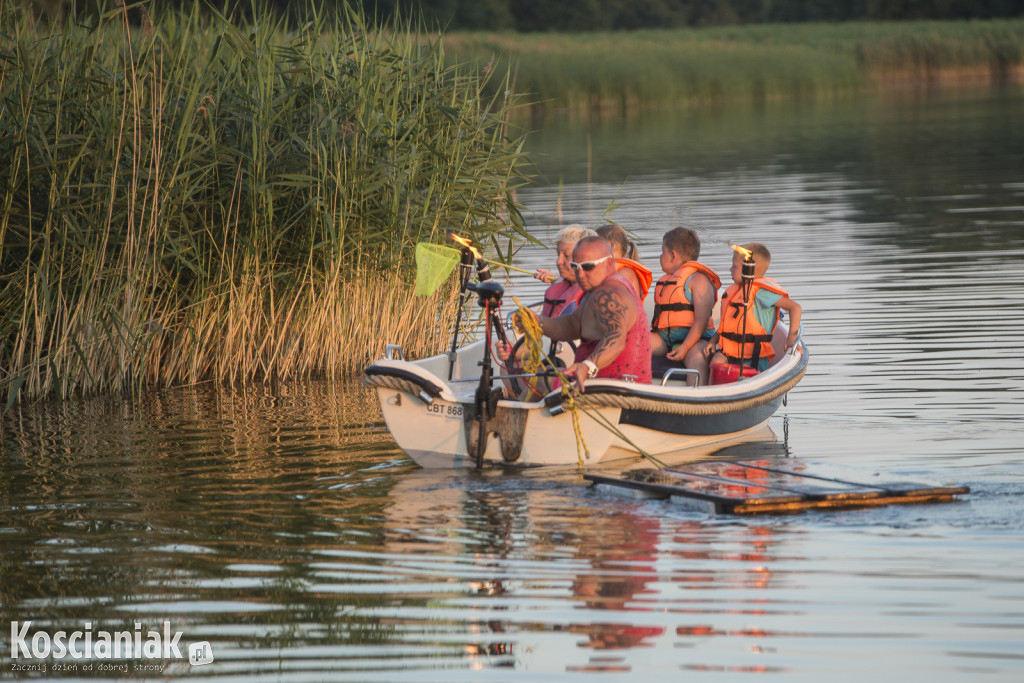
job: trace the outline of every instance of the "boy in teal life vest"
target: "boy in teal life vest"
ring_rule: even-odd
[[[665,356],[671,360],[682,361],[686,367],[700,371],[700,385],[707,383],[708,363],[704,349],[715,332],[712,315],[721,281],[714,271],[698,261],[701,246],[699,238],[693,230],[677,226],[663,236],[660,264],[665,274],[655,285],[655,304],[652,322],[651,343],[653,356]]]
[[[798,339],[802,307],[788,297],[788,293],[773,280],[764,276],[771,262],[770,252],[764,244],[750,243],[735,249],[730,272],[733,282],[722,297],[720,324],[715,337],[704,352],[709,355],[714,351],[717,341],[717,351],[711,359],[713,363],[743,364],[760,372],[766,370],[775,354],[770,340],[782,311],[789,313],[789,330],[787,340],[787,350],[792,349]],[[743,267],[747,253],[753,261],[754,276],[748,293],[744,294]]]

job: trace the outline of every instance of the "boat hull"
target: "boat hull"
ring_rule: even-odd
[[[736,438],[765,425],[780,406],[787,391],[798,382],[806,369],[807,355],[802,343],[794,354],[786,354],[771,369],[732,384],[695,388],[679,382],[662,385],[641,385],[615,380],[590,380],[586,392],[579,399],[578,422],[574,422],[573,411],[560,392],[552,392],[542,400],[530,402],[493,397],[484,428],[487,434],[482,462],[509,465],[592,465],[627,454],[656,456]],[[385,423],[400,448],[420,466],[430,468],[475,467],[479,428],[475,396],[483,353],[482,341],[460,349],[453,364],[447,354],[412,362],[394,358],[376,362],[365,370],[365,381],[375,386]]]
[[[781,397],[764,404],[731,412],[713,415],[677,415],[637,410],[623,410],[620,416],[620,425],[641,428],[672,436],[698,437],[737,433],[764,423],[776,412],[782,401]]]
[[[554,415],[541,405],[500,399],[496,404],[497,416],[489,425],[495,430],[488,434],[484,454],[484,462],[526,465],[561,465],[580,462],[587,464],[598,461],[612,444],[614,437],[589,415],[582,415],[580,419],[586,450],[578,454],[575,432],[570,412]],[[478,426],[474,417],[475,408],[473,400],[455,401],[436,399],[427,405],[409,392],[377,387],[377,393],[387,427],[404,453],[421,467],[470,467],[476,464],[475,448]],[[613,425],[617,422],[621,409],[605,408],[598,413]]]

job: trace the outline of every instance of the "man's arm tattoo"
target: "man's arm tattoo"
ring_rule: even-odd
[[[606,365],[614,361],[625,346],[625,342],[629,327],[628,315],[630,311],[629,303],[624,292],[615,287],[612,289],[594,292],[597,321],[603,332],[601,339],[591,356],[592,360],[599,365]]]

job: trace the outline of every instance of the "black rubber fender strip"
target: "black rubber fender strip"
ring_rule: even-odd
[[[419,375],[400,368],[395,368],[389,367],[385,368],[374,365],[371,365],[364,369],[364,374],[368,376],[388,376],[397,377],[412,382],[418,386],[431,397],[436,399],[442,394],[443,388],[430,381],[425,379]]]

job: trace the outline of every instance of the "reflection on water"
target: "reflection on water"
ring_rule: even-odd
[[[610,680],[729,680],[761,673],[801,681],[926,677],[930,681],[1012,681],[1024,670],[1024,547],[1021,394],[1024,287],[1024,168],[1020,164],[1019,95],[1005,92],[974,99],[806,105],[691,119],[591,133],[595,182],[522,192],[533,225],[544,225],[560,203],[564,220],[595,224],[611,201],[621,204],[612,217],[636,232],[644,259],[654,264],[661,233],[680,222],[700,229],[706,263],[726,271],[729,241],[764,240],[775,254],[770,271],[802,305],[812,365],[768,429],[698,454],[705,458],[780,458],[815,469],[849,468],[863,479],[896,475],[972,486],[964,502],[745,519],[691,512],[661,501],[627,499],[586,487],[572,469],[473,473],[419,470],[403,459],[384,429],[373,398],[359,383],[286,385],[243,392],[195,389],[160,392],[140,401],[88,400],[17,408],[0,421],[0,678],[19,677],[10,659],[9,622],[30,620],[41,630],[149,628],[169,619],[184,643],[210,641],[216,660],[202,669],[168,661],[165,676],[213,675],[223,680],[460,681],[578,680],[582,673]],[[541,167],[554,176],[586,159],[566,135],[567,154]],[[122,677],[79,670],[36,678]],[[529,266],[551,260],[549,251],[523,254]],[[516,292],[538,293],[535,282],[519,278]]]

